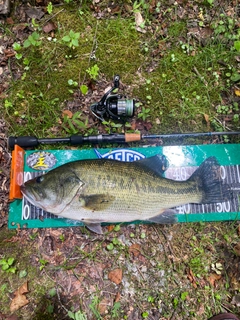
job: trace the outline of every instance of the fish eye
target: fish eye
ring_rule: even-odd
[[[35,181],[37,182],[35,183],[41,183],[44,179],[44,177],[42,176],[38,176],[40,177],[37,177]]]

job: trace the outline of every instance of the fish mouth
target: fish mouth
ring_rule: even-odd
[[[30,202],[34,204],[36,201],[36,200],[33,194],[29,194],[29,193],[26,188],[25,185],[21,185],[20,188],[21,191],[24,197]]]

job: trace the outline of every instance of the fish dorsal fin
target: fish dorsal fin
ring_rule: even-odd
[[[94,211],[101,211],[106,209],[111,205],[115,198],[115,197],[108,194],[94,194],[92,195],[79,197],[79,200],[84,208],[87,209]]]
[[[152,171],[158,175],[163,175],[163,174],[166,170],[168,166],[168,162],[166,157],[163,155],[156,155],[154,156],[136,161],[136,163],[147,169]]]

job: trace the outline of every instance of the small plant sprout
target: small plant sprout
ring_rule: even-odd
[[[86,95],[88,92],[88,86],[83,84],[83,85],[80,86],[80,90],[83,95]]]
[[[29,46],[37,47],[41,45],[42,43],[42,41],[40,39],[40,35],[35,30],[24,42],[23,47],[26,48],[31,47]]]
[[[15,261],[16,260],[12,257],[8,258],[4,259],[6,258],[4,258],[0,260],[1,269],[4,271],[12,273],[16,273],[16,267],[13,267],[13,265]]]
[[[19,278],[23,278],[27,276],[27,274],[28,274],[26,270],[21,270],[19,273]]]
[[[4,105],[6,109],[13,107],[13,103],[7,99],[4,101]]]
[[[70,319],[77,320],[87,320],[87,316],[84,312],[83,314],[80,310],[75,312],[69,311],[68,310],[68,315]]]
[[[17,60],[20,60],[22,58],[22,54],[21,52],[22,48],[20,44],[18,43],[14,43],[13,46],[13,48],[16,52],[15,56]]]
[[[142,313],[142,317],[143,319],[147,319],[149,315],[150,314],[146,311]]]
[[[47,6],[47,10],[48,14],[52,14],[53,8],[52,2],[49,2]]]
[[[68,85],[70,86],[77,87],[78,86],[78,82],[71,79],[68,80]]]
[[[96,63],[95,65],[87,69],[86,71],[89,75],[91,78],[91,79],[96,80],[99,74],[99,68]]]
[[[59,238],[63,243],[65,241],[65,237],[64,234],[61,234],[59,237]]]
[[[138,115],[138,118],[142,118],[144,121],[150,116],[149,112],[150,114],[150,108],[146,108],[143,106],[141,111]]]
[[[120,225],[119,224],[115,226],[114,229],[115,232],[120,231]]]
[[[78,86],[78,82],[71,79],[68,80],[68,85],[73,88],[79,87]],[[68,90],[70,91],[68,92],[73,93],[73,90],[71,89]]]
[[[43,270],[48,263],[48,261],[43,259],[38,260],[40,261],[40,265],[41,264],[39,269],[42,270]]]
[[[70,30],[68,34],[69,35],[64,36],[62,39],[63,42],[66,43],[66,44],[69,48],[74,49],[79,46],[78,40],[80,36],[80,33],[79,32],[75,32],[72,30]]]

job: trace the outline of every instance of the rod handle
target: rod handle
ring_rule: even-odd
[[[135,133],[126,133],[125,136],[125,142],[128,142],[126,143],[131,142],[140,141],[141,139],[141,134]]]
[[[70,141],[71,145],[80,145],[84,143],[84,137],[80,135],[73,135],[70,137]]]
[[[37,137],[33,136],[24,136],[16,137],[10,136],[8,139],[8,147],[12,149],[14,148],[14,145],[17,145],[21,147],[33,147],[38,146],[39,142]]]

